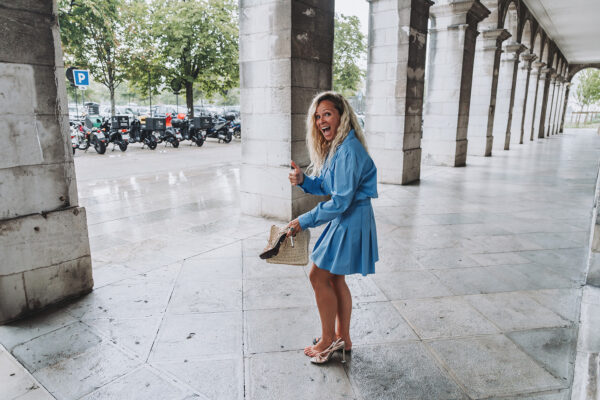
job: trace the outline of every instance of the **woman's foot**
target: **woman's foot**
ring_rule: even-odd
[[[343,336],[337,335],[336,336],[336,340],[341,338],[345,343],[345,351],[347,352],[352,350],[352,343],[350,339],[349,338],[345,339],[341,337]],[[315,345],[320,342],[321,338],[320,337],[316,337],[314,338],[313,339],[313,346]],[[308,346],[311,347],[313,347],[312,346]]]
[[[327,341],[319,340],[317,343],[311,346],[307,346],[304,350],[304,354],[310,357],[313,357],[320,353],[324,351],[329,347],[331,343],[335,341],[337,339],[331,339],[333,340]]]

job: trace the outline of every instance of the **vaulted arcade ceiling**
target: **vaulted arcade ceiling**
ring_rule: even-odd
[[[587,63],[600,62],[600,0],[522,0],[533,14],[546,32],[557,45],[570,63]]]

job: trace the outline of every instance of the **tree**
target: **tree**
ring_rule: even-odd
[[[145,14],[145,20],[136,30],[128,29],[128,37],[134,36],[136,53],[132,55],[130,76],[139,88],[157,90],[170,88],[172,80],[178,80],[184,88],[188,114],[193,117],[194,87],[209,98],[216,93],[226,94],[227,90],[239,84],[237,3],[232,0],[156,0],[149,2],[142,0],[132,0],[130,10],[135,20],[139,20],[141,14]]]
[[[587,69],[578,74],[578,83],[575,92],[575,97],[576,101],[581,108],[588,107],[600,101],[600,71],[596,69]]]
[[[126,49],[123,43],[123,28],[120,22],[121,12],[119,0],[104,0],[100,1],[90,0],[59,0],[58,7],[58,12],[62,44],[67,60],[80,67],[89,69],[92,76],[109,90],[111,103],[111,113],[115,113],[115,90],[125,78],[123,65],[127,57]]]
[[[333,69],[333,86],[334,90],[348,96],[354,95],[359,88],[360,83],[365,76],[365,71],[359,67],[357,62],[365,57],[367,47],[365,35],[360,30],[360,21],[358,17],[354,16],[346,16],[342,14],[335,14],[335,21],[334,46]]]

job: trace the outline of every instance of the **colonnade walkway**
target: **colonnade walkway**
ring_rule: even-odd
[[[348,277],[354,301],[352,329],[354,348],[345,365],[337,357],[326,366],[313,366],[300,350],[320,333],[318,315],[306,268],[268,264],[258,258],[272,221],[239,214],[239,162],[223,164],[218,168],[186,167],[179,172],[78,181],[81,203],[87,208],[96,289],[85,297],[32,318],[0,327],[0,341],[51,394],[59,399],[430,399],[568,399],[573,376],[581,286],[584,282],[586,249],[600,145],[600,136],[589,130],[567,131],[563,134],[517,146],[488,158],[469,157],[466,168],[425,167],[419,184],[405,186],[379,185],[380,198],[374,201],[381,257],[373,277]]]

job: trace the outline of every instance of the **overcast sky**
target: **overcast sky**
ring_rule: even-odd
[[[365,0],[335,0],[335,11],[342,14],[349,15],[354,15],[359,17],[361,24],[361,30],[366,36],[368,32],[368,21],[369,3]]]

